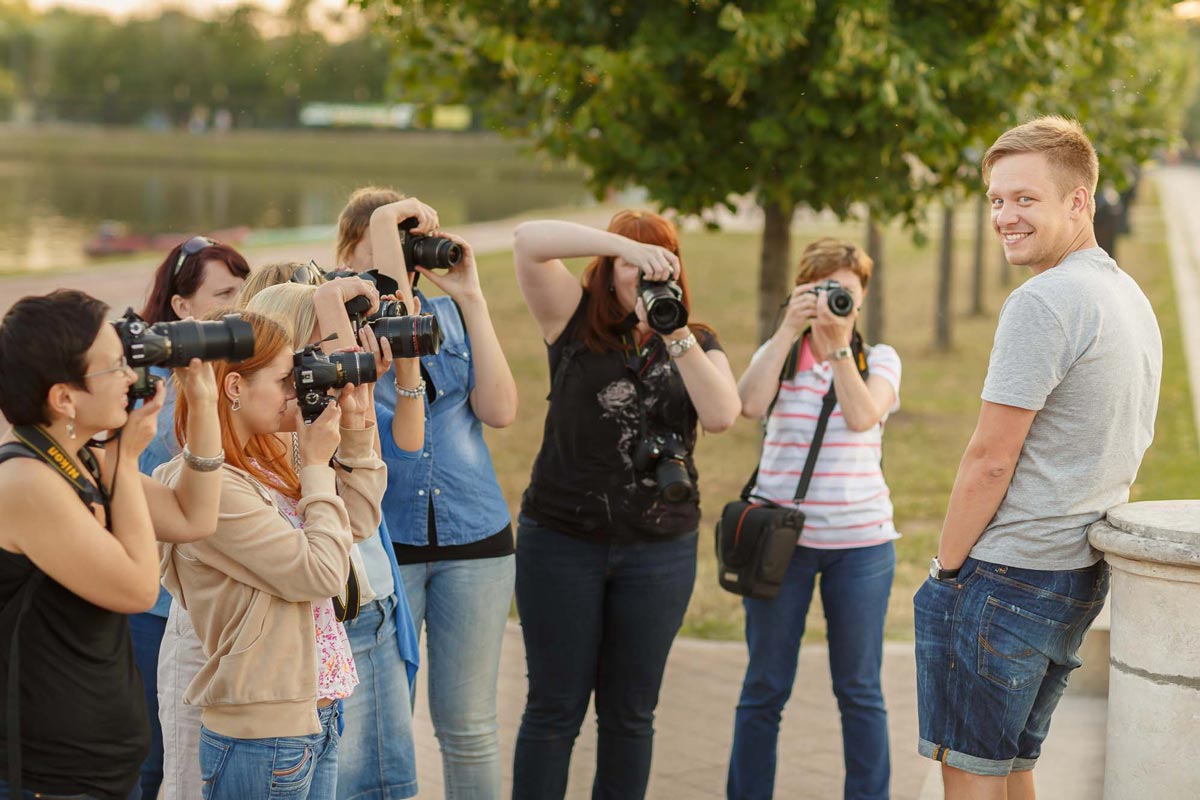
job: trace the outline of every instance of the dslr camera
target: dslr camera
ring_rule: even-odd
[[[356,334],[365,325],[371,327],[378,339],[388,339],[394,358],[410,358],[437,354],[444,339],[436,318],[432,314],[410,315],[402,300],[381,300],[378,311],[372,315],[366,315],[370,305],[369,298],[360,295],[346,302],[345,307]]]
[[[435,236],[411,233],[418,223],[417,217],[411,217],[399,223],[403,255],[407,271],[413,272],[418,265],[430,269],[452,269],[462,262],[463,252],[461,246],[447,238]]]
[[[688,472],[686,461],[687,450],[681,437],[676,433],[663,434],[650,434],[637,443],[633,456],[633,466],[641,472],[648,472],[653,469],[656,483],[663,499],[671,503],[681,503],[691,501],[695,496],[695,488]]]
[[[295,353],[293,357],[293,371],[297,400],[305,424],[311,424],[335,398],[327,394],[329,388],[341,388],[350,383],[357,386],[377,380],[374,357],[369,353],[340,352],[329,355],[322,353],[320,342]]]
[[[824,293],[831,312],[838,316],[845,317],[850,315],[854,309],[854,296],[836,280],[829,279],[818,284],[807,292],[819,297]]]
[[[185,320],[148,324],[129,307],[122,318],[112,322],[122,343],[126,360],[139,377],[129,390],[130,406],[138,399],[147,399],[154,396],[156,381],[146,368],[153,366],[175,368],[187,366],[194,357],[203,361],[222,360],[237,362],[250,358],[254,351],[254,334],[252,326],[237,314],[230,314],[217,321],[203,321]]]
[[[639,294],[646,309],[647,321],[651,328],[662,334],[668,334],[686,325],[688,321],[688,311],[682,300],[683,292],[676,280],[656,281],[647,280],[644,275],[639,277]]]

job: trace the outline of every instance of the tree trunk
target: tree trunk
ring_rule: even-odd
[[[984,284],[985,280],[984,259],[984,242],[988,234],[987,226],[989,211],[985,197],[981,196],[977,199],[976,210],[976,226],[974,242],[972,284],[972,304],[971,313],[975,316],[980,316],[984,314]]]
[[[758,324],[759,343],[764,342],[774,333],[780,304],[784,301],[789,290],[790,256],[790,226],[795,210],[794,204],[785,204],[770,200],[764,207],[765,216],[760,265]]]
[[[884,276],[884,245],[882,231],[874,215],[867,215],[866,250],[874,265],[866,300],[866,328],[865,335],[868,342],[880,343],[885,337]]]
[[[1011,286],[1011,266],[1008,261],[1002,247],[1000,248],[999,269],[999,278],[1001,288],[1006,289]]]
[[[943,207],[942,236],[938,275],[936,314],[936,330],[935,345],[937,349],[944,351],[951,349],[952,343],[952,314],[953,240],[954,210],[951,199],[947,198]]]

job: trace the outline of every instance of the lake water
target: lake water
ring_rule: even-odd
[[[0,273],[76,268],[93,262],[82,249],[104,221],[118,221],[137,234],[192,233],[247,226],[254,231],[244,243],[287,238],[294,229],[333,225],[351,189],[368,183],[391,185],[436,207],[443,226],[498,219],[533,210],[588,203],[588,194],[579,174],[563,170],[540,170],[516,148],[466,136],[434,147],[397,146],[381,164],[324,163],[310,136],[289,160],[286,133],[280,134],[281,146],[265,165],[229,164],[229,158],[216,158],[209,165],[187,158],[189,141],[179,140],[180,163],[172,163],[160,153],[140,164],[137,151],[142,133],[131,132],[129,146],[117,153],[108,133],[105,146],[89,156],[69,147],[44,152],[34,139],[0,148]],[[334,134],[327,140],[331,152],[355,148],[357,140]],[[377,141],[364,138],[362,147],[377,146]],[[236,152],[236,138],[223,147]]]

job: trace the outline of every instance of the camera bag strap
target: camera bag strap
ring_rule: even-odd
[[[45,573],[35,567],[34,572],[16,592],[0,614],[0,619],[15,614],[8,656],[8,671],[5,690],[5,727],[7,743],[7,772],[10,796],[21,797],[23,792],[20,717],[20,627],[33,602],[34,595],[46,578]],[[54,467],[73,487],[85,505],[102,504],[106,511],[106,525],[111,526],[111,516],[107,494],[103,491],[99,468],[93,455],[84,447],[79,453],[86,467],[96,480],[95,486],[86,481],[72,459],[57,446],[53,439],[34,426],[17,426],[13,430],[19,441],[0,445],[0,463],[15,458],[39,458]]]

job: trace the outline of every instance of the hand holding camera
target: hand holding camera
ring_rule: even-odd
[[[438,239],[458,248],[458,262],[442,274],[434,273],[430,268],[419,263],[415,266],[415,271],[423,275],[460,305],[481,299],[483,295],[479,279],[476,261],[470,244],[460,236],[443,232]]]
[[[851,293],[834,280],[828,280],[816,285],[812,290],[817,299],[815,316],[812,322],[812,342],[820,353],[826,354],[849,345],[857,317],[856,301]]]
[[[350,385],[360,386],[377,380],[374,356],[368,353],[352,352],[337,352],[326,356],[321,350],[321,342],[294,353],[294,379],[297,403],[304,425],[312,425],[335,401],[327,392],[332,388],[340,389]]]
[[[354,297],[344,305],[357,336],[366,327],[371,328],[375,337],[388,343],[391,358],[411,358],[437,354],[444,337],[434,315],[409,314],[405,302],[398,300],[385,300],[378,304],[378,311],[370,315],[365,297]]]
[[[394,224],[398,224],[410,219],[414,220],[411,229],[413,233],[424,234],[430,234],[439,228],[438,213],[434,208],[422,202],[415,197],[408,197],[396,202],[387,204],[379,207],[372,213],[372,218],[382,217]]]
[[[324,466],[329,464],[340,444],[341,407],[337,403],[329,402],[312,421],[297,421],[296,428],[301,467],[317,465]],[[301,415],[302,411],[298,410],[292,413]]]
[[[157,417],[164,404],[166,396],[166,388],[162,381],[153,381],[148,399],[138,407],[128,412],[127,420],[120,432],[120,436],[106,440],[106,452],[116,442],[124,457],[136,459],[154,438],[157,432]]]
[[[194,357],[187,366],[176,370],[175,374],[179,382],[182,392],[187,399],[190,407],[197,408],[208,406],[215,402],[217,395],[217,386],[214,372],[211,362],[206,362]]]

